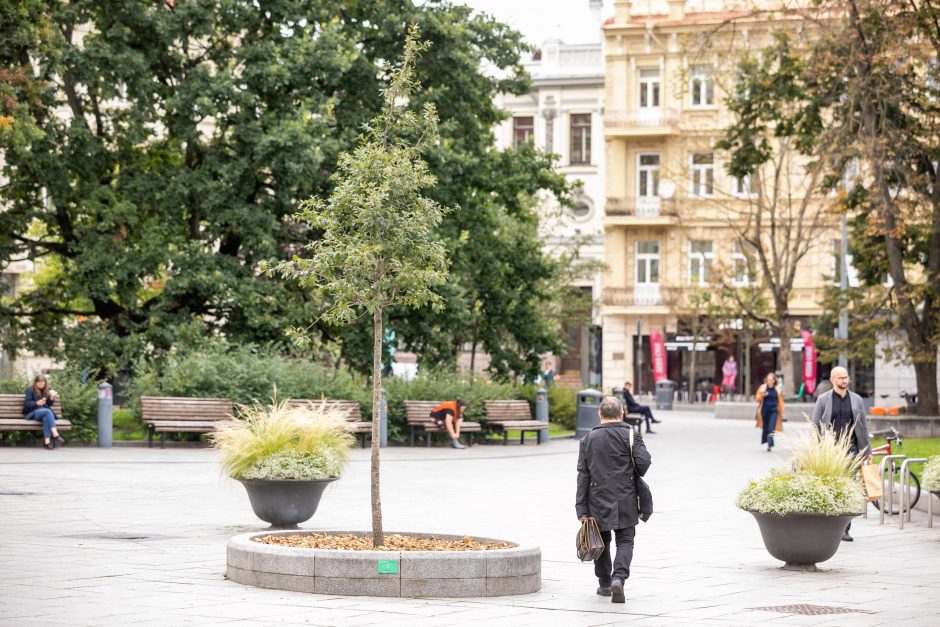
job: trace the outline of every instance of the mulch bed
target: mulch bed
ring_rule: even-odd
[[[412,551],[475,551],[513,548],[517,545],[507,542],[482,542],[469,536],[459,540],[436,538],[432,537],[424,538],[407,535],[391,534],[385,535],[385,545],[377,547],[373,547],[371,535],[361,536],[346,534],[290,534],[288,535],[273,535],[256,537],[251,539],[258,543],[296,548],[347,550]]]

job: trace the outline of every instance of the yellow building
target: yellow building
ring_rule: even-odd
[[[695,289],[709,289],[718,268],[739,268],[734,279],[742,284],[756,279],[743,270],[744,255],[729,223],[734,212],[747,206],[752,183],[735,179],[726,172],[723,155],[713,149],[714,142],[732,119],[724,103],[738,53],[748,50],[755,52],[768,44],[769,24],[723,3],[700,4],[696,13],[681,0],[640,2],[615,1],[615,15],[605,24],[605,105],[604,128],[606,163],[605,260],[608,267],[603,290],[603,384],[606,389],[631,380],[641,393],[652,389],[648,332],[660,331],[666,339],[669,377],[687,384],[690,348],[688,295]],[[780,366],[773,337],[746,349],[741,344],[717,343],[697,345],[696,390],[720,383],[720,369],[729,352],[739,361],[737,393],[753,392],[757,378]],[[831,221],[832,229],[818,234],[813,250],[800,263],[790,302],[791,315],[806,320],[821,313],[822,290],[833,275],[833,242],[839,238],[838,222]],[[642,368],[637,366],[637,324],[644,343]],[[801,340],[790,345],[797,369],[800,365]],[[736,17],[734,28],[718,26]]]

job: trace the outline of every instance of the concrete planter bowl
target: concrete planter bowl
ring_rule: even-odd
[[[472,551],[361,551],[296,548],[256,543],[251,538],[270,535],[350,533],[369,537],[372,533],[340,531],[243,533],[232,538],[227,545],[227,578],[238,583],[260,587],[321,594],[387,597],[489,597],[535,593],[541,588],[541,553],[539,548],[516,546],[507,549]],[[433,534],[437,539],[460,539],[464,537]],[[432,534],[398,532],[420,537],[431,537]],[[497,541],[479,537],[481,541]]]
[[[257,517],[271,524],[271,529],[297,529],[298,524],[310,519],[316,511],[324,491],[336,478],[319,480],[239,480],[247,491],[252,508]]]
[[[830,559],[838,550],[844,530],[848,524],[856,515],[828,515],[816,513],[793,513],[785,515],[769,514],[750,511],[757,521],[765,546],[770,554],[777,559],[786,562],[782,569],[815,572],[816,564]]]

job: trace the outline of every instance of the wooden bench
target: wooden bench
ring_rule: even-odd
[[[538,434],[548,429],[548,422],[541,421],[532,419],[530,406],[527,400],[489,400],[485,402],[487,424],[503,432],[504,445],[508,444],[508,430],[515,429],[520,429],[520,444],[524,444],[525,432],[535,432],[537,436],[537,444],[540,444]]]
[[[0,394],[0,431],[42,431],[42,422],[37,420],[28,420],[24,418],[23,410],[25,394]],[[56,428],[60,431],[69,431],[73,427],[68,420],[62,418],[62,412],[61,399],[53,405],[52,409],[56,417]],[[54,439],[51,444],[55,446]]]
[[[406,413],[407,422],[410,428],[411,436],[411,446],[415,445],[416,434],[424,434],[426,446],[430,446],[430,438],[432,433],[446,432],[446,428],[440,428],[430,416],[431,411],[443,401],[425,401],[405,400],[404,405]],[[480,423],[463,420],[461,424],[461,433],[468,433],[469,446],[473,446],[473,433],[478,433],[482,431]]]
[[[142,396],[141,401],[141,417],[148,430],[148,446],[152,448],[154,434],[159,432],[161,448],[165,448],[164,433],[171,432],[209,433],[221,422],[231,420],[233,413],[232,400],[221,398],[155,397]]]
[[[312,409],[318,409],[322,406],[326,406],[338,409],[346,412],[346,419],[348,422],[347,429],[354,434],[361,435],[361,447],[365,448],[367,435],[371,436],[372,432],[372,421],[363,421],[359,402],[354,400],[339,400],[321,399],[317,400],[299,399],[290,399],[289,406],[309,407]]]
[[[634,413],[625,413],[623,420],[625,422],[636,428],[638,432],[642,431],[641,427],[646,417],[642,414]]]

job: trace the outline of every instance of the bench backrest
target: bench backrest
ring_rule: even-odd
[[[23,410],[25,394],[0,394],[0,418],[8,419],[23,418],[24,416]],[[58,418],[61,418],[62,412],[61,399],[55,402],[52,409]]]
[[[487,420],[532,420],[531,409],[528,401],[522,400],[487,400],[485,404]]]
[[[430,414],[433,409],[443,401],[411,400],[405,400],[404,405],[406,413],[407,423],[418,423],[431,422]]]
[[[308,407],[315,410],[322,407],[335,408],[340,410],[346,412],[345,419],[350,422],[358,422],[363,421],[360,405],[358,401],[352,400],[342,400],[320,399],[313,400],[307,399],[289,399],[288,404],[292,407]]]
[[[219,398],[160,397],[141,396],[141,414],[144,421],[152,420],[167,421],[177,420],[184,421],[199,420],[197,421],[230,420],[233,414],[233,405],[231,399]]]

